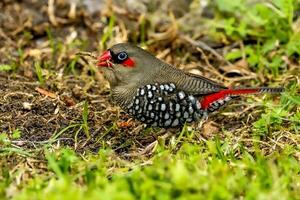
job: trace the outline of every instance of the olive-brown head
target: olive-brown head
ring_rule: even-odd
[[[155,72],[160,69],[160,68],[164,63],[148,52],[139,47],[126,43],[120,43],[113,46],[107,50],[100,56],[98,58],[97,66],[102,67],[104,74],[110,83],[111,87],[120,86],[126,84],[137,83],[148,77]]]

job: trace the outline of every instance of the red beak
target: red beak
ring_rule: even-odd
[[[111,61],[112,57],[110,51],[108,50],[106,51],[102,54],[102,55],[97,58],[98,61],[96,65],[102,67],[111,67],[111,63],[108,61]]]

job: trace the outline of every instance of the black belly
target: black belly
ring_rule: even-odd
[[[166,127],[174,127],[182,125],[187,122],[188,123],[195,121],[202,117],[205,113],[201,108],[201,106],[197,99],[194,96],[186,94],[185,92],[176,90],[175,84],[172,83],[168,84],[152,84],[146,85],[138,89],[135,96],[133,97],[132,102],[126,109],[128,113],[138,120],[145,123],[153,126]]]

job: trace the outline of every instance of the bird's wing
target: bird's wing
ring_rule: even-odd
[[[177,89],[196,96],[199,96],[213,93],[218,92],[223,89],[226,89],[226,87],[209,79],[202,76],[186,72],[183,71],[171,66],[165,66],[163,70],[161,72],[157,74],[155,79],[160,83],[165,83],[172,82],[176,85]]]

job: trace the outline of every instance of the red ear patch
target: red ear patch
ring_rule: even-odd
[[[131,58],[127,58],[126,60],[122,62],[122,65],[130,67],[134,67],[135,63]]]

